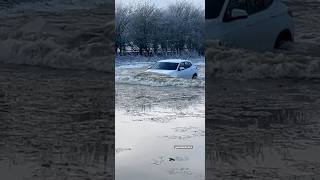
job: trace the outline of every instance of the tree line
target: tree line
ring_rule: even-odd
[[[125,55],[131,53],[148,56],[153,55],[181,54],[187,52],[194,52],[203,55],[204,53],[204,45],[203,41],[205,14],[203,9],[196,7],[192,4],[184,1],[180,1],[170,5],[166,8],[158,8],[149,3],[140,4],[133,6],[117,5],[115,13],[115,29],[116,33],[115,50],[118,55]]]

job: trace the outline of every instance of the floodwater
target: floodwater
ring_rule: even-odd
[[[86,5],[75,3],[67,5],[58,2],[38,3],[26,3],[11,9],[0,9],[1,18],[0,37],[0,178],[4,180],[42,180],[47,179],[62,180],[114,179],[114,57],[113,52],[114,22],[114,2],[110,0],[104,0],[104,6],[96,6],[92,0]]]
[[[115,120],[116,136],[116,157],[115,166],[116,180],[125,180],[130,179],[135,180],[148,179],[161,180],[165,179],[172,180],[204,180],[205,168],[205,110],[204,79],[190,80],[178,79],[153,75],[140,79],[139,73],[143,73],[148,64],[140,62],[134,65],[123,62],[116,68],[116,102],[116,116]],[[128,72],[131,75],[132,79],[126,79]],[[182,146],[186,148],[181,149]]]
[[[292,12],[295,25],[295,42],[284,45],[281,50],[276,50],[269,52],[256,52],[248,50],[225,48],[209,46],[206,52],[206,171],[206,179],[211,180],[221,179],[226,180],[235,180],[249,179],[258,180],[262,179],[273,180],[311,180],[320,179],[320,98],[320,87],[319,20],[319,14],[320,0],[285,0]]]
[[[1,179],[16,180],[64,179],[73,180],[96,179],[114,179],[114,108],[113,104],[114,100],[113,89],[113,80],[111,74],[91,71],[83,71],[61,70],[40,67],[9,65],[0,65],[0,169]]]
[[[266,80],[262,81],[258,80],[246,81],[242,82],[236,81],[226,80],[222,83],[221,81],[213,81],[214,85],[207,86],[206,104],[206,171],[208,179],[301,179],[305,180],[314,179],[319,179],[320,165],[319,151],[320,147],[320,80]]]

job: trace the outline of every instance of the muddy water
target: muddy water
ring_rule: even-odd
[[[181,180],[204,180],[205,160],[204,156],[205,146],[205,142],[204,138],[205,134],[204,99],[204,87],[195,87],[163,86],[162,87],[124,84],[116,84],[116,178],[118,180],[125,180],[130,179],[134,180],[147,179],[164,180],[162,179]],[[179,149],[180,145],[184,146],[187,145],[193,147],[188,149]]]
[[[320,145],[320,81],[316,80],[308,80],[302,81],[290,80],[238,81],[213,81],[207,86],[206,103],[206,176],[210,179],[307,179],[319,179],[320,165],[319,151]]]
[[[113,179],[114,151],[114,108],[113,104],[114,98],[113,92],[114,88],[112,75],[107,73],[100,73],[92,71],[83,71],[61,70],[39,67],[8,65],[0,65],[0,174],[2,179],[24,180],[51,179],[66,179],[70,180],[93,179]]]
[[[211,46],[207,48],[206,67],[206,178],[210,180],[222,179],[226,180],[231,179],[257,179],[305,180],[320,179],[320,129],[320,82],[319,25],[319,14],[320,0],[285,0],[293,14],[295,25],[295,42],[285,45],[282,50],[277,50],[270,52],[256,52],[240,49],[225,49]]]

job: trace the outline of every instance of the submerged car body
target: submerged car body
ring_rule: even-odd
[[[219,44],[223,44],[245,48],[259,50],[271,50],[280,46],[285,41],[293,41],[294,37],[294,28],[292,15],[285,4],[279,0],[206,0],[206,40],[211,40],[218,41]]]
[[[183,78],[190,79],[192,78],[193,79],[197,78],[198,74],[198,67],[191,62],[191,61],[179,59],[166,59],[168,60],[163,60],[159,61],[149,68],[146,72],[150,72],[155,73],[167,75],[171,77]]]

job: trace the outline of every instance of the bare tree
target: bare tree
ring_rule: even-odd
[[[128,33],[127,35],[129,21],[130,15],[132,11],[131,10],[129,7],[120,6],[116,8],[115,15],[115,32],[116,30],[115,48],[116,54],[119,49],[121,55],[122,54],[123,54],[127,45]]]
[[[116,33],[117,37],[116,42],[116,48],[121,51],[125,51],[125,47],[131,46],[133,49],[137,49],[140,55],[145,54],[150,55],[153,53],[160,54],[158,53],[166,54],[169,52],[178,54],[183,53],[186,51],[191,52],[193,51],[202,54],[204,53],[203,37],[205,20],[204,15],[204,10],[196,7],[191,3],[184,1],[179,1],[179,2],[172,4],[166,9],[158,9],[153,5],[146,3],[137,5],[134,9],[130,10],[126,7],[117,7],[116,12]]]
[[[153,33],[155,32],[156,28],[156,23],[158,16],[158,10],[154,7],[156,6],[152,5],[145,3],[146,4],[141,4],[137,6],[132,14],[130,21],[130,39],[134,45],[135,44],[139,49],[139,53],[141,56],[145,50],[149,56],[152,46],[152,41]]]
[[[204,25],[204,11],[197,8],[192,4],[188,2],[184,1],[180,1],[176,3],[169,6],[168,10],[168,14],[169,24],[172,24],[171,29],[171,35],[172,43],[171,41],[172,47],[176,49],[174,50],[178,53],[186,49],[198,49],[201,43],[203,44],[202,40]]]

